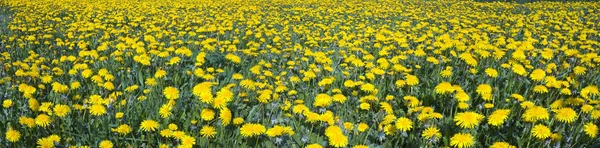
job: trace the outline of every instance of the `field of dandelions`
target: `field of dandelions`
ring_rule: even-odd
[[[504,2],[360,0],[341,1],[337,0],[254,0],[210,1],[177,0],[171,1],[128,0],[2,0],[0,8],[0,147],[84,148],[187,147],[285,147],[296,148],[345,147],[361,148],[396,147],[449,147],[458,148],[481,147],[503,148],[526,147],[600,147],[599,133],[600,117],[600,50],[600,2],[540,2],[519,4]]]

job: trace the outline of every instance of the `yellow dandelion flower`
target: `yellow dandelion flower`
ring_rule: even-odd
[[[473,128],[479,124],[480,122],[485,116],[475,112],[462,112],[464,113],[459,113],[455,115],[454,120],[455,121],[457,126],[459,126],[463,128]]]
[[[330,96],[326,94],[318,94],[315,98],[315,102],[313,104],[314,107],[325,107],[329,106],[332,102],[332,100]]]
[[[411,75],[407,75],[405,76],[406,80],[406,84],[410,86],[414,86],[418,84],[419,84],[419,80],[418,77]]]
[[[2,104],[2,105],[4,108],[8,108],[12,106],[13,105],[13,101],[10,99],[6,99],[8,100],[4,100]]]
[[[357,128],[359,132],[363,132],[367,130],[369,127],[367,124],[363,123],[359,123],[357,127]]]
[[[516,148],[515,146],[508,144],[510,143],[504,142],[495,142],[488,148]]]
[[[435,87],[435,92],[438,94],[446,94],[451,93],[455,91],[454,87],[448,82],[443,82],[439,84]]]
[[[429,139],[433,139],[437,140],[437,139],[441,138],[441,134],[439,129],[436,127],[432,127],[434,126],[430,127],[429,127],[422,132],[421,136],[426,138]]]
[[[305,147],[306,148],[324,148],[319,144],[315,144],[317,143],[313,144],[310,144]]]
[[[578,117],[578,113],[576,112],[571,108],[565,107],[567,108],[558,109],[560,110],[556,111],[555,118],[562,122],[567,123],[571,123],[577,119]]]
[[[157,122],[153,120],[145,120],[143,121],[142,121],[140,125],[140,129],[142,129],[144,131],[154,131],[158,128],[160,124]]]
[[[403,132],[406,132],[412,129],[413,127],[413,122],[409,119],[405,117],[401,117],[396,120],[395,127],[399,130]]]
[[[201,130],[200,129],[200,134],[201,134],[203,138],[214,138],[214,136],[218,133],[215,130],[215,128],[211,126],[203,126]]]
[[[244,123],[244,119],[239,117],[237,117],[233,119],[233,124],[235,125],[239,125],[243,123]]]
[[[530,75],[530,78],[535,81],[539,81],[543,80],[546,75],[545,71],[541,69],[537,69],[533,71],[532,71]]]
[[[106,114],[106,109],[103,105],[97,104],[93,105],[89,108],[89,111],[92,115],[97,116],[101,116],[105,114]]]
[[[583,126],[585,134],[591,138],[596,138],[596,135],[597,137],[599,131],[598,126],[591,122],[588,123]]]
[[[252,137],[260,135],[266,132],[266,128],[262,125],[260,124],[246,123],[248,124],[244,124],[240,129],[240,134],[244,137]]]
[[[6,140],[10,142],[18,142],[20,140],[21,136],[20,132],[17,131],[12,129],[13,128],[10,128],[6,131],[5,136]]]
[[[527,72],[528,73],[524,67],[522,65],[518,64],[516,64],[512,65],[512,68],[511,68],[513,72],[517,74],[522,76],[526,76]]]
[[[485,69],[485,71],[486,75],[490,77],[495,78],[498,76],[498,72],[494,69],[492,68],[489,68]]]
[[[344,135],[340,133],[340,134],[332,136],[330,136],[328,137],[329,143],[330,146],[337,147],[346,147],[348,144],[348,137],[347,137]]]
[[[488,118],[488,124],[495,126],[499,126],[504,124],[505,120],[507,119],[509,114],[510,114],[510,110],[508,109],[501,109],[493,112],[492,113]]]
[[[522,116],[523,120],[527,122],[534,122],[540,120],[545,120],[549,119],[550,115],[547,109],[543,107],[538,106],[534,106],[526,109]]]
[[[359,106],[360,109],[365,110],[369,110],[370,108],[370,104],[368,103],[361,103]]]
[[[111,148],[113,147],[113,143],[111,141],[107,140],[104,140],[100,142],[98,147],[101,148]]]
[[[546,126],[541,124],[537,124],[539,125],[535,125],[531,130],[531,134],[538,139],[543,140],[550,137],[552,134],[551,130]]]
[[[178,89],[174,87],[168,86],[170,87],[166,87],[163,91],[163,93],[165,97],[166,98],[170,100],[178,99],[180,97],[180,93]]]
[[[47,127],[52,121],[50,117],[51,116],[49,116],[45,114],[42,114],[38,115],[35,119],[35,124],[41,127]]]
[[[160,69],[156,71],[154,75],[155,78],[161,78],[165,76],[166,76],[167,72],[164,70]]]
[[[63,117],[67,115],[71,111],[70,107],[66,106],[68,105],[59,104],[54,106],[53,110],[56,116],[57,115],[59,117]]]
[[[286,134],[291,135],[295,134],[295,133],[292,128],[292,127],[287,126],[283,126],[277,125],[267,130],[266,133],[269,137],[273,137],[280,136]]]
[[[210,120],[214,119],[215,113],[213,110],[205,108],[206,109],[202,109],[201,114],[201,118],[206,121],[210,121]]]
[[[360,88],[361,90],[369,93],[376,91],[377,89],[375,86],[375,85],[368,83],[364,83],[366,84],[362,84]]]
[[[132,130],[132,129],[129,125],[125,124],[121,124],[123,125],[120,125],[116,128],[112,128],[111,131],[116,132],[122,135],[125,135],[131,132]]]
[[[458,133],[451,137],[450,141],[450,145],[454,147],[461,148],[467,148],[471,147],[475,144],[475,140],[473,136],[471,134],[467,133]]]
[[[220,108],[219,115],[219,119],[221,119],[221,122],[223,126],[226,126],[230,124],[232,119],[232,115],[231,111],[227,108],[226,107],[221,109]]]

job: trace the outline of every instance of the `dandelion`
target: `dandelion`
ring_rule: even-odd
[[[576,112],[571,108],[567,108],[569,107],[560,109],[557,111],[556,112],[555,118],[562,122],[567,123],[571,123],[576,120],[578,116],[577,112]]]
[[[167,118],[171,116],[172,115],[171,110],[172,110],[172,106],[168,104],[163,104],[159,109],[159,113],[162,119],[163,118]]]
[[[42,114],[38,115],[35,119],[35,124],[41,127],[45,127],[44,128],[48,126],[52,121],[50,117],[51,116],[49,116],[45,114]]]
[[[549,92],[547,88],[545,86],[541,85],[538,85],[534,86],[533,90],[534,92],[542,94],[547,93]]]
[[[71,110],[67,105],[57,104],[59,105],[55,105],[53,110],[56,116],[57,115],[59,117],[63,117],[67,115]]]
[[[484,100],[489,101],[491,100],[492,87],[490,85],[486,84],[480,84],[477,88],[476,92],[480,95],[481,95]]]
[[[113,143],[111,141],[107,140],[104,140],[100,142],[98,147],[101,148],[111,148],[113,147]]]
[[[20,140],[21,136],[21,135],[18,131],[14,130],[11,128],[10,128],[6,131],[5,136],[6,140],[10,142],[18,142]]]
[[[395,85],[399,88],[401,88],[405,86],[406,85],[406,81],[402,80],[397,80],[395,83]],[[346,86],[346,83],[344,83],[344,86]]]
[[[360,109],[365,110],[369,110],[370,108],[370,104],[368,103],[361,103],[359,106]]]
[[[533,73],[530,74],[530,78],[535,81],[539,81],[543,80],[546,75],[545,71],[541,69],[537,69],[531,72]]]
[[[443,78],[447,78],[452,76],[453,75],[452,71],[452,67],[446,67],[448,68],[440,72],[440,74]]]
[[[492,68],[489,68],[485,69],[485,71],[486,75],[492,78],[496,78],[498,76],[498,72],[494,69]]]
[[[163,90],[163,93],[165,97],[166,98],[170,100],[178,99],[180,97],[180,93],[178,89],[174,87],[169,87],[171,86],[167,87]]]
[[[173,137],[173,133],[174,133],[172,130],[168,129],[164,129],[159,132],[159,133],[162,137],[167,138]]]
[[[201,114],[201,118],[206,121],[210,121],[210,120],[214,119],[215,113],[213,110],[209,109],[205,109],[207,108],[203,109],[202,108]]]
[[[348,137],[344,136],[341,129],[337,126],[333,125],[334,126],[330,126],[325,129],[325,135],[328,137],[330,145],[336,147],[344,147],[348,145]]]
[[[451,93],[455,91],[453,86],[449,83],[447,82],[443,82],[439,84],[435,87],[435,92],[438,94],[444,94]]]
[[[364,123],[359,123],[361,124],[358,124],[357,128],[359,132],[363,132],[367,130],[369,127],[368,125]]]
[[[336,94],[332,96],[332,98],[334,102],[343,103],[347,100],[346,96],[345,96],[342,94]]]
[[[55,147],[54,142],[56,142],[51,139],[47,138],[41,138],[39,139],[38,139],[36,143],[38,144],[38,147],[47,148],[51,148]]]
[[[516,64],[512,65],[512,71],[517,74],[523,76],[525,76],[527,73],[526,69],[521,65],[519,64]]]
[[[167,126],[169,130],[173,130],[174,131],[178,130],[178,126],[175,124],[172,123]]]
[[[293,127],[289,127],[276,125],[276,126],[273,127],[267,130],[266,133],[269,137],[275,137],[280,136],[286,134],[290,135],[294,135],[295,133],[292,128]]]
[[[454,147],[463,148],[467,148],[471,147],[475,144],[475,140],[473,136],[471,134],[467,133],[458,133],[451,137],[450,141],[450,145]]]
[[[347,130],[351,130],[355,128],[354,127],[353,123],[349,122],[345,122],[344,124],[344,128]]]
[[[122,135],[125,135],[131,132],[132,130],[132,129],[129,125],[125,124],[121,124],[123,125],[120,125],[116,128],[112,128],[111,131],[116,132]]]
[[[182,138],[179,138],[181,142],[182,145],[187,145],[191,147],[191,146],[196,144],[196,139],[193,137],[186,135],[182,136],[180,137]]]
[[[239,117],[233,119],[233,124],[235,125],[239,125],[243,123],[244,123],[244,119]]]
[[[522,117],[524,120],[525,121],[530,122],[534,122],[540,120],[545,120],[549,119],[549,113],[547,109],[543,107],[538,106],[534,106],[532,107],[528,107],[523,114]]]
[[[485,116],[482,115],[475,112],[464,112],[462,113],[457,113],[459,114],[455,115],[454,120],[455,121],[457,126],[459,126],[463,128],[473,128],[479,124],[480,122]]]
[[[362,85],[361,85],[360,89],[363,91],[370,93],[375,91],[376,89],[374,85],[372,84],[367,83]]]
[[[2,104],[2,105],[4,108],[8,108],[12,106],[13,104],[12,100],[8,99],[6,100],[4,100]]]
[[[415,76],[411,75],[407,75],[405,76],[406,80],[406,84],[410,86],[414,86],[418,84],[419,84],[419,79]]]
[[[495,126],[499,126],[504,124],[505,120],[507,119],[509,114],[510,114],[510,110],[508,109],[501,109],[493,112],[492,113],[488,118],[488,124]]]
[[[574,73],[578,75],[582,75],[587,73],[586,72],[587,68],[580,66],[575,66],[577,67],[573,68]]]
[[[589,113],[595,108],[593,106],[586,104],[585,106],[584,104],[581,108],[581,110],[585,113]]]
[[[165,76],[166,76],[167,72],[164,70],[160,69],[156,71],[154,75],[155,78],[161,78]]]
[[[19,118],[19,124],[23,125],[27,127],[32,128],[36,126],[35,119],[27,117],[22,116],[20,117]]]
[[[550,137],[552,134],[551,130],[547,127],[545,125],[539,124],[537,125],[535,125],[531,130],[531,134],[538,139],[543,140]]]
[[[440,130],[436,127],[428,127],[427,129],[423,130],[423,131],[421,135],[421,136],[426,138],[429,139],[435,139],[437,140],[442,137],[441,136]]]
[[[465,102],[470,100],[470,96],[465,92],[464,91],[460,91],[456,93],[454,97],[460,102]]]
[[[232,119],[232,115],[231,111],[227,108],[223,108],[219,111],[220,115],[219,113],[219,119],[221,119],[221,122],[223,126],[226,126],[230,124]]]
[[[348,144],[348,138],[344,135],[343,134],[339,134],[339,135],[330,136],[328,137],[329,139],[329,144],[334,147],[346,147]]]
[[[401,117],[397,119],[395,125],[396,128],[401,131],[404,132],[411,130],[413,126],[412,127],[413,123],[410,119],[403,117]]]
[[[393,109],[391,105],[389,103],[385,102],[381,102],[380,105],[381,108],[388,114],[393,114]]]
[[[315,98],[315,103],[314,101],[313,106],[318,107],[325,107],[329,106],[332,102],[332,100],[330,96],[326,94],[318,94]]]
[[[93,105],[89,108],[90,115],[91,114],[95,116],[101,116],[105,114],[106,114],[106,108],[104,106],[97,104]]]
[[[214,138],[214,136],[218,133],[215,130],[215,128],[211,126],[203,126],[201,130],[200,129],[200,134],[201,134],[203,138]]]
[[[554,141],[558,141],[562,140],[562,136],[560,134],[556,133],[552,133],[552,135],[550,137],[551,140]]]
[[[598,89],[595,85],[591,85],[586,87],[582,89],[581,90],[581,96],[587,99],[588,98],[592,95],[600,95],[600,91]]]
[[[315,144],[317,143],[313,144],[310,144],[305,147],[306,148],[324,148],[319,144]]]
[[[142,130],[147,132],[148,131],[154,131],[159,127],[159,123],[153,120],[146,120],[142,121],[140,125],[140,129],[142,129]]]
[[[254,137],[262,134],[266,132],[266,128],[263,125],[259,124],[247,123],[248,124],[244,124],[240,129],[240,134],[244,137]]]
[[[591,138],[596,138],[596,137],[598,134],[599,129],[598,129],[597,125],[593,124],[595,123],[590,122],[586,124],[585,124],[583,128],[585,134]]]
[[[495,142],[489,147],[492,148],[516,148],[515,146],[508,144],[510,143],[504,142]]]
[[[74,82],[72,82],[70,86],[71,88],[71,89],[75,90],[81,87],[81,83],[76,81]]]

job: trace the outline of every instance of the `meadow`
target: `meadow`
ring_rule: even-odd
[[[599,129],[600,121],[600,55],[600,2],[535,2],[522,4],[506,2],[360,0],[250,0],[212,1],[179,0],[167,1],[139,0],[1,0],[0,9],[0,147],[84,148],[191,147],[278,147],[301,148],[342,147],[363,148],[394,147],[510,148],[523,147],[600,147]]]

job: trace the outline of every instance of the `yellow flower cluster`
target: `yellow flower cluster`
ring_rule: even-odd
[[[599,147],[600,101],[600,50],[600,2],[539,2],[519,4],[511,2],[359,0],[302,0],[208,0],[204,1],[182,0],[165,1],[145,0],[0,0],[0,97],[2,104],[0,122],[1,143],[6,147],[99,147],[103,148],[122,147],[412,147]]]

